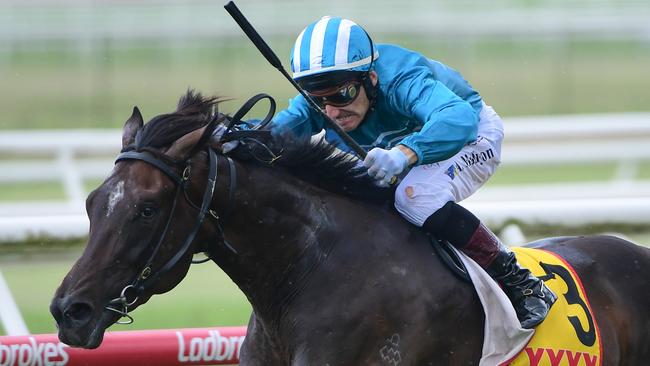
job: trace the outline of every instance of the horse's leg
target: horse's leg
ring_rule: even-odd
[[[250,318],[245,339],[241,347],[239,366],[264,366],[285,365],[288,363],[283,361],[280,354],[272,343],[269,335],[265,329],[262,323],[258,321],[254,311]]]

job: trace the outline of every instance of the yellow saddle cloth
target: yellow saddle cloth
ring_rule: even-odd
[[[556,254],[543,250],[517,247],[513,249],[516,254],[518,262],[524,267],[528,268],[534,275],[544,280],[546,284],[558,297],[544,322],[537,327],[533,337],[522,351],[513,360],[501,365],[518,366],[601,366],[602,352],[600,333],[581,282],[577,275],[571,266]]]

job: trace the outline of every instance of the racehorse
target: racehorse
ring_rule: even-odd
[[[270,148],[258,138],[240,136],[238,147],[225,154],[224,142],[230,128],[219,139],[213,128],[228,124],[228,119],[214,111],[219,100],[189,90],[180,100],[176,111],[155,117],[145,125],[137,107],[124,125],[121,152],[108,178],[87,197],[86,206],[91,225],[87,247],[55,293],[50,309],[58,324],[60,340],[74,347],[97,348],[106,328],[155,295],[171,290],[185,277],[194,253],[203,252],[226,272],[246,296],[253,308],[240,358],[241,365],[477,365],[481,356],[484,316],[474,288],[453,274],[432,248],[428,236],[396,215],[380,190],[373,187],[351,158],[322,141],[301,143],[274,137]],[[602,335],[603,365],[647,365],[650,358],[650,250],[608,235],[541,240],[540,247],[561,255],[581,276]]]

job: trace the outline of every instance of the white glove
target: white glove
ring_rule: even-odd
[[[226,154],[235,149],[239,145],[240,141],[238,140],[233,140],[222,144],[222,153],[225,154]]]
[[[389,150],[378,148],[372,149],[367,155],[364,161],[364,165],[368,168],[368,174],[370,176],[378,181],[378,185],[386,187],[389,186],[394,177],[397,176],[405,170],[408,166],[408,157],[396,146]]]
[[[223,154],[227,154],[229,152],[233,150],[239,145],[239,141],[237,140],[233,140],[228,142],[223,143],[221,148]],[[212,134],[213,137],[218,141],[221,139],[225,132],[226,128],[226,126],[222,124],[219,124],[215,129]]]

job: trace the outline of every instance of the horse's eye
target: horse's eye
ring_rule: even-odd
[[[152,207],[145,207],[141,210],[140,215],[143,218],[151,218],[155,215],[156,211],[156,209]]]

